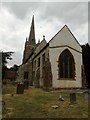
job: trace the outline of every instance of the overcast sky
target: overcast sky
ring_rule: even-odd
[[[13,60],[10,62],[9,62],[8,66],[13,66],[11,65],[16,64],[20,65],[22,61],[23,52],[24,48],[25,40],[29,35],[32,17],[33,13],[34,14],[35,20],[35,25],[36,43],[40,39],[41,42],[44,34],[47,41],[48,42],[66,23],[70,29],[79,42],[80,44],[84,44],[88,42],[88,2],[46,2],[44,1],[49,1],[47,0],[43,0],[44,2],[27,2],[29,1],[25,2],[4,2],[4,0],[0,3],[0,50],[3,51],[14,51]],[[9,1],[11,0],[6,0]]]

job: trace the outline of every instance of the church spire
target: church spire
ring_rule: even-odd
[[[29,37],[29,41],[34,44],[35,44],[35,33],[34,20],[34,16],[33,14],[32,20],[30,32]]]

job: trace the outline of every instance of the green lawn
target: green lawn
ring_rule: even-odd
[[[5,101],[6,105],[6,110],[3,114],[3,117],[8,118],[87,118],[88,116],[88,101],[85,101],[84,95],[82,94],[76,93],[77,103],[71,106],[70,106],[69,102],[70,104],[69,96],[70,92],[66,90],[67,91],[61,91],[61,90],[46,92],[41,89],[35,88],[32,87],[26,90],[24,90],[24,94],[18,95],[16,93],[16,87],[13,85],[8,85],[8,84],[3,86],[3,100]],[[64,97],[65,101],[59,101],[58,99],[60,94],[61,95]],[[53,109],[52,106],[53,105],[57,105],[60,106],[56,109]],[[13,94],[14,94],[14,96],[10,95]]]

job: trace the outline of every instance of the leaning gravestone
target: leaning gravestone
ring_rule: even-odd
[[[24,92],[24,84],[23,83],[19,83],[18,82],[17,87],[16,93],[19,94],[23,94]]]
[[[76,102],[76,93],[70,93],[70,102],[71,104],[75,104]]]

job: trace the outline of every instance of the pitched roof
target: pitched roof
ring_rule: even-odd
[[[80,43],[78,42],[76,38],[71,31],[67,25],[65,25],[53,36],[49,42],[50,43],[54,37],[58,34],[66,27],[71,34],[74,38],[80,47],[81,47]]]
[[[40,44],[35,48],[29,56],[25,61],[23,64],[27,63],[29,59],[30,59],[33,54],[35,58],[41,51],[43,51],[49,44],[45,41],[47,40],[42,40]]]

